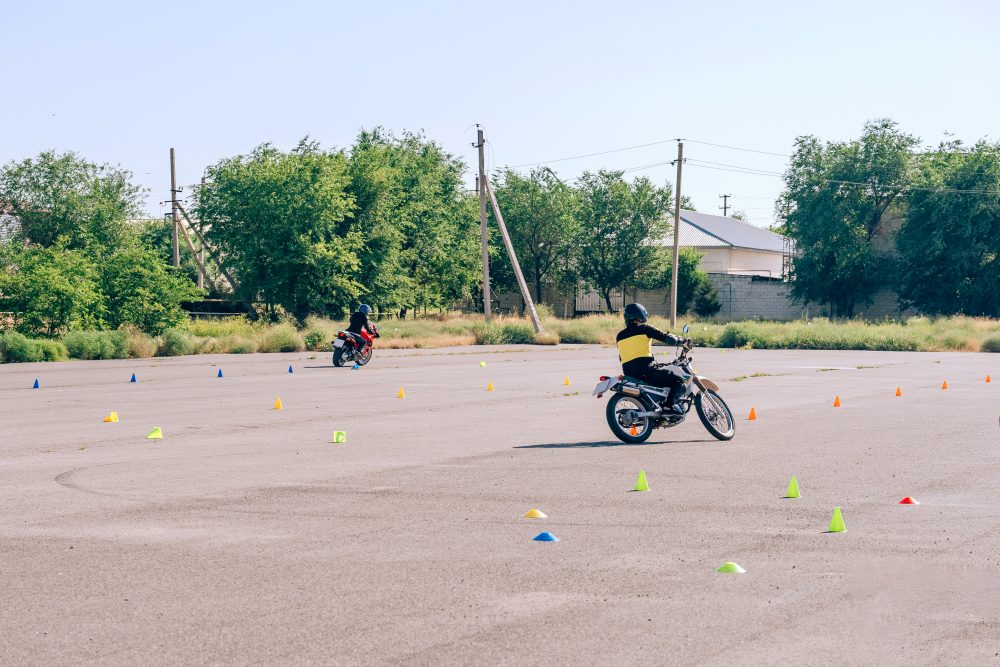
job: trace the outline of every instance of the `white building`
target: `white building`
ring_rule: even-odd
[[[701,267],[704,272],[718,274],[764,276],[774,278],[785,278],[791,246],[786,237],[733,218],[681,210],[680,246],[693,248],[703,255]],[[662,243],[672,247],[672,236]]]

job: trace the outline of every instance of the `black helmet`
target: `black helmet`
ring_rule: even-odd
[[[369,305],[365,304],[361,304],[358,309],[358,312],[368,315],[372,313],[372,309]]]
[[[648,319],[648,313],[644,306],[638,303],[632,303],[625,306],[623,314],[626,324],[633,322],[638,322],[645,323]]]

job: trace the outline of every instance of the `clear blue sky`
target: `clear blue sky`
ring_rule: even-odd
[[[269,141],[287,149],[306,133],[329,146],[347,146],[361,127],[420,129],[474,166],[474,123],[481,123],[488,133],[490,167],[536,162],[680,137],[786,154],[800,133],[838,141],[856,136],[865,120],[886,115],[931,144],[949,132],[961,140],[996,139],[1000,93],[996,84],[1000,45],[995,33],[1000,6],[991,1],[915,2],[880,1],[823,3],[787,2],[540,1],[493,3],[449,2],[213,2],[6,2],[3,13],[3,102],[0,106],[0,162],[28,157],[48,148],[78,151],[93,160],[121,164],[149,189],[148,212],[159,216],[169,195],[168,149],[177,148],[181,182],[196,182],[206,165]],[[714,212],[723,191],[759,225],[769,224],[781,179],[694,167],[685,169],[684,188],[701,211]],[[586,169],[635,167],[673,159],[675,144],[666,144],[550,165],[566,180]],[[687,158],[782,172],[784,158],[687,143]],[[673,181],[673,168],[664,165],[637,171],[659,182]]]

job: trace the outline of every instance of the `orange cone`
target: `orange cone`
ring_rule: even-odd
[[[752,421],[757,420],[757,416],[754,408],[752,406],[748,416],[748,420]]]
[[[987,383],[991,383],[991,378],[989,374],[986,377],[985,382]]]
[[[836,407],[841,407],[841,402],[839,396],[840,395],[837,395],[833,404],[833,407],[838,408]]]
[[[902,396],[900,387],[897,387],[895,395],[896,397],[900,397]]]
[[[635,425],[633,425],[630,430],[630,435],[633,436],[638,436],[639,434]]]
[[[941,388],[943,390],[947,390],[948,388],[948,384],[946,380],[944,381],[943,382]]]

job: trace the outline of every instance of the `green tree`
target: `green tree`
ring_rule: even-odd
[[[181,302],[198,299],[202,293],[187,277],[158,258],[154,251],[135,245],[122,248],[105,258],[100,267],[100,287],[104,296],[105,322],[112,329],[127,324],[133,324],[148,333],[156,335],[185,321],[189,315],[181,308]]]
[[[534,169],[525,177],[509,168],[494,178],[493,188],[513,245],[526,280],[533,290],[535,302],[542,302],[542,285],[547,282],[564,284],[573,279],[576,256],[576,243],[580,230],[578,215],[579,199],[576,189],[564,183],[549,168]],[[495,286],[517,290],[506,251],[500,244],[497,255]],[[491,265],[491,278],[494,271]]]
[[[0,249],[0,310],[13,312],[16,329],[27,334],[41,333],[51,336],[73,329],[93,329],[102,327],[104,310],[101,294],[97,283],[98,271],[93,261],[83,251],[68,249],[59,244],[48,247],[11,244]]]
[[[850,317],[857,306],[869,302],[878,289],[890,283],[892,270],[892,219],[901,213],[901,194],[910,182],[913,152],[918,139],[899,130],[896,123],[883,119],[867,123],[860,139],[849,142],[823,144],[813,136],[798,137],[785,178],[785,188],[777,207],[783,220],[782,230],[795,241],[798,253],[792,267],[792,293],[803,301],[829,304],[835,316]]]
[[[678,290],[678,313],[682,314],[694,309],[699,299],[703,299],[703,309],[710,309],[715,291],[707,274],[699,268],[703,255],[693,248],[683,247],[679,251]],[[669,291],[672,279],[672,247],[657,246],[648,264],[639,273],[632,286],[650,290],[665,288]],[[715,312],[699,312],[699,314],[709,315]]]
[[[902,303],[932,314],[961,314],[1000,317],[1000,145],[981,142],[967,150],[959,141],[943,143],[938,150],[921,156],[918,180],[920,187],[909,194],[906,220],[895,239],[900,256],[899,291]]]
[[[357,232],[364,241],[360,253],[364,297],[388,311],[445,306],[470,295],[475,283],[478,263],[478,229],[475,199],[465,191],[462,180],[464,163],[421,134],[405,132],[400,138],[382,128],[361,132],[352,149],[349,161],[350,183],[348,187],[356,202],[355,215],[342,225],[342,230]]]
[[[343,152],[322,150],[318,143],[304,139],[292,151],[283,152],[269,144],[260,145],[251,154],[224,159],[207,169],[208,183],[195,192],[197,223],[208,240],[224,255],[239,284],[239,296],[252,302],[263,302],[268,313],[274,315],[277,305],[301,320],[313,312],[341,316],[352,308],[363,287],[358,280],[360,264],[357,254],[363,240],[357,232],[338,234],[338,227],[353,213],[354,201],[346,189],[350,180]]]
[[[586,172],[579,179],[580,205],[580,233],[578,239],[580,255],[580,275],[585,282],[598,290],[604,299],[608,309],[612,309],[610,293],[613,289],[633,285],[649,274],[650,268],[662,263],[662,254],[656,243],[665,237],[669,227],[666,221],[672,198],[672,189],[669,185],[659,189],[643,176],[630,183],[625,181],[621,171],[600,171],[596,173]]]
[[[106,164],[95,164],[72,152],[60,154],[49,151],[21,162],[10,162],[0,170],[0,200],[21,223],[20,238],[44,246],[52,246],[61,240],[67,249],[84,249],[95,256],[112,251],[134,236],[128,220],[137,217],[142,209],[144,190],[131,182],[131,172]]]

